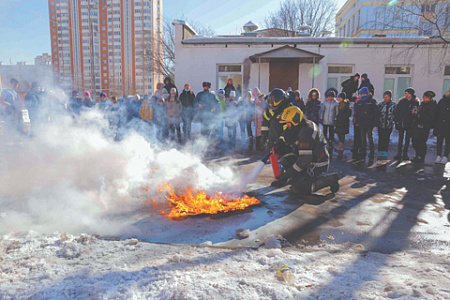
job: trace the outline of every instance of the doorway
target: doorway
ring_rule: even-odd
[[[286,91],[290,86],[294,90],[298,90],[299,74],[299,64],[297,60],[289,61],[283,60],[285,61],[271,61],[269,65],[269,90],[271,91],[275,88],[280,88]]]

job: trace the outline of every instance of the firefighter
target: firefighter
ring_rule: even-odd
[[[308,195],[326,187],[330,187],[333,194],[339,190],[338,173],[322,174],[328,172],[330,162],[327,147],[327,142],[321,130],[315,123],[310,121],[305,118],[302,111],[295,106],[286,108],[280,116],[280,122],[285,128],[277,141],[274,148],[276,153],[281,157],[281,163],[285,171],[271,185],[275,187],[281,187],[287,184],[291,184],[291,190],[294,194],[303,195]]]
[[[287,108],[293,106],[287,94],[281,89],[275,87],[271,92],[267,99],[268,105],[263,115],[262,127],[261,128],[261,133],[263,144],[266,149],[271,149],[276,141],[283,131],[283,127],[285,124],[280,124],[280,117],[283,111]]]

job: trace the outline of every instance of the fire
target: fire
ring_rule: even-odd
[[[216,214],[222,212],[227,212],[241,210],[245,210],[248,206],[256,205],[261,203],[258,199],[245,195],[242,197],[238,197],[228,194],[217,193],[212,196],[208,196],[205,191],[195,191],[192,187],[188,187],[183,195],[177,196],[172,186],[166,183],[161,186],[160,190],[166,192],[166,199],[174,205],[171,211],[167,214],[163,212],[160,213],[170,218],[177,218],[195,215],[206,214]]]

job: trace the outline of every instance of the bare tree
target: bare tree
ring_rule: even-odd
[[[399,1],[393,0],[386,6],[381,6],[376,9],[376,19],[368,24],[368,28],[376,30],[389,31],[406,31],[411,33],[415,33],[419,36],[441,39],[446,44],[450,44],[450,0],[401,0]]]
[[[380,6],[375,9],[375,18],[362,26],[370,30],[374,30],[383,34],[404,34],[415,35],[424,39],[417,39],[417,43],[406,44],[392,48],[391,58],[390,59],[391,63],[396,63],[411,64],[413,57],[419,54],[423,59],[428,61],[424,70],[420,70],[426,74],[442,74],[442,65],[448,64],[449,58],[448,48],[450,44],[450,0],[391,0],[388,5]],[[440,61],[440,65],[435,63]]]
[[[267,28],[277,28],[292,31],[296,31],[299,26],[307,25],[311,26],[311,36],[318,36],[322,30],[327,30],[334,31],[335,19],[337,8],[335,1],[327,0],[285,0],[280,4],[280,8],[275,12],[270,14],[265,20],[265,24]],[[286,36],[288,36],[289,32],[285,32]]]
[[[161,51],[153,51],[153,48],[161,45],[153,43],[150,40],[147,47],[147,59],[150,63],[149,64],[150,71],[153,71],[154,67],[159,69],[165,77],[169,77],[174,78],[175,54],[175,28],[172,23],[172,21],[168,19],[164,19],[164,26],[162,43],[162,57],[158,55]],[[214,30],[209,26],[204,26],[194,21],[188,22],[195,30],[198,34],[202,35],[211,36],[215,34]]]

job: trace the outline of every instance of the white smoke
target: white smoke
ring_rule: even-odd
[[[161,146],[150,139],[131,131],[120,142],[108,137],[109,123],[99,111],[92,109],[81,114],[76,124],[70,115],[60,116],[57,122],[50,123],[40,130],[41,133],[32,139],[24,138],[16,139],[14,144],[5,143],[0,144],[0,232],[23,231],[30,230],[47,233],[57,231],[78,234],[83,232],[107,235],[116,235],[131,230],[118,216],[140,209],[150,207],[146,200],[156,195],[161,184],[169,181],[181,191],[189,186],[211,192],[222,191],[227,192],[239,189],[239,178],[228,166],[211,168],[202,163],[201,155],[209,145],[204,141],[199,141],[177,151],[173,146]],[[160,195],[153,199],[161,204],[165,204],[164,196]]]

